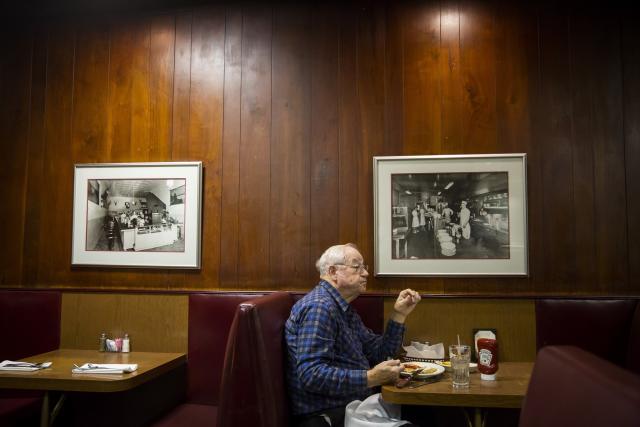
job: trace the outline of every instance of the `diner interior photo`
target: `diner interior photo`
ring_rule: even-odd
[[[470,0],[269,1],[149,0],[76,1],[26,0],[4,6],[0,62],[0,175],[5,203],[0,211],[0,426],[112,426],[199,427],[392,426],[475,427],[640,426],[640,138],[640,7],[613,2]],[[74,180],[77,165],[186,165],[198,170],[188,177],[125,175]],[[396,162],[397,172],[375,166],[386,159]],[[81,262],[73,262],[74,250],[81,249]]]

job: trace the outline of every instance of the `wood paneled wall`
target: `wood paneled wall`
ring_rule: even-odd
[[[640,150],[640,35],[636,11],[616,9],[604,1],[592,8],[503,1],[441,1],[395,2],[231,4],[103,17],[67,17],[9,24],[3,30],[0,63],[0,178],[3,185],[2,244],[0,251],[0,286],[165,290],[198,289],[308,289],[315,281],[314,261],[325,247],[337,242],[356,241],[369,263],[373,258],[372,155],[391,155],[524,152],[528,153],[530,278],[372,278],[369,290],[391,293],[408,285],[426,293],[479,295],[638,294],[640,290],[639,168]],[[205,172],[201,271],[70,268],[73,164],[91,162],[174,161],[203,160]]]

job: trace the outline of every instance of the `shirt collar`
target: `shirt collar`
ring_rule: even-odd
[[[326,291],[331,295],[343,312],[346,312],[350,307],[349,303],[341,296],[337,289],[325,280],[321,280],[319,285]]]

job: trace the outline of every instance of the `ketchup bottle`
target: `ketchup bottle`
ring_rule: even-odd
[[[477,340],[478,354],[478,369],[481,374],[481,380],[495,380],[496,376],[495,374],[498,369],[498,345],[496,339],[486,338],[481,338]]]

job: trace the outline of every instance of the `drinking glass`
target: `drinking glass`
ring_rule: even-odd
[[[452,373],[452,383],[454,388],[469,387],[469,373],[470,351],[470,347],[467,345],[449,345],[449,351]]]

